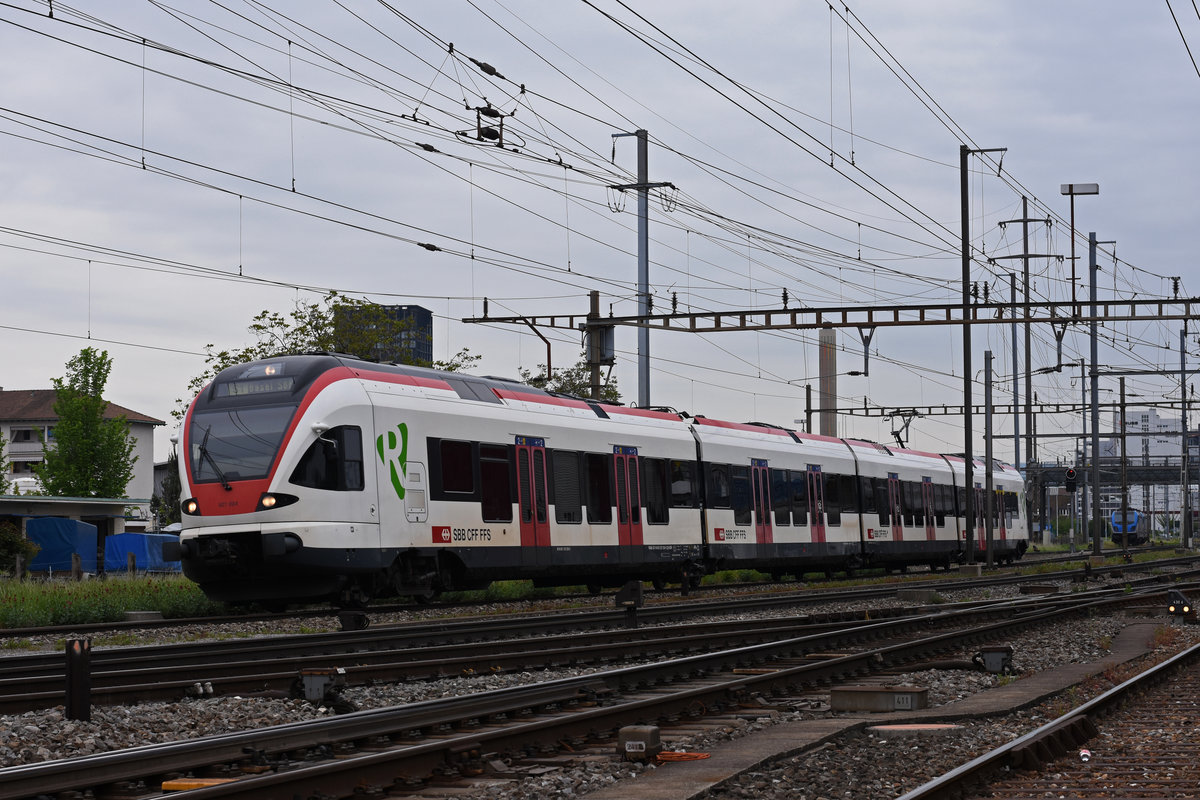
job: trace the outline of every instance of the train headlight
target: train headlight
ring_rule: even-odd
[[[181,509],[184,514],[191,515],[199,515],[199,506],[198,501],[194,498],[190,498],[181,502]]]
[[[268,492],[261,495],[257,506],[257,510],[261,511],[274,509],[283,507],[297,502],[299,498],[293,495],[278,493],[272,493]]]

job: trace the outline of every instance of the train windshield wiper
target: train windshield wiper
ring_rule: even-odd
[[[208,451],[206,445],[212,428],[211,424],[206,430],[205,434],[199,446],[199,452],[202,458],[207,461],[211,465],[223,488],[227,491],[231,491],[232,488],[214,457]]]

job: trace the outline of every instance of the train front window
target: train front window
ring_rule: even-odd
[[[263,478],[268,475],[288,426],[296,410],[296,405],[233,408],[225,410],[213,410],[193,413],[188,436],[190,469],[194,480],[201,483],[228,483],[232,481]]]

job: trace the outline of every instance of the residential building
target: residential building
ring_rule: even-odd
[[[35,466],[43,461],[43,440],[52,447],[54,442],[54,428],[57,418],[53,409],[57,394],[51,389],[0,390],[0,431],[8,443],[4,453],[10,464],[7,477],[10,493],[15,488],[23,493],[39,486],[35,473]],[[131,506],[145,506],[140,516],[147,519],[149,499],[154,491],[154,429],[164,425],[163,421],[109,402],[104,414],[106,419],[125,417],[134,443],[133,454],[136,458],[133,468],[133,476],[126,490],[126,496],[135,502]]]

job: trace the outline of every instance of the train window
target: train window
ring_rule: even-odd
[[[364,487],[363,454],[361,431],[357,426],[344,426],[339,429],[340,442],[342,446],[340,454],[342,473],[341,485],[345,490],[356,491],[361,491]]]
[[[580,453],[572,451],[555,450],[552,454],[553,482],[553,493],[556,522],[566,524],[582,524],[582,483],[580,473]]]
[[[474,492],[474,475],[471,443],[463,441],[442,440],[440,444],[441,466],[441,489],[448,493],[463,493],[470,494]]]
[[[530,469],[530,449],[525,447],[519,447],[517,451],[518,482],[519,504],[522,523],[528,523],[533,521],[531,490],[529,473]]]
[[[618,456],[615,460],[616,492],[618,517],[618,524],[623,525],[628,524],[627,479],[625,465],[627,460]]]
[[[876,505],[879,517],[877,522],[881,526],[886,527],[892,525],[891,512],[891,503],[889,489],[889,481],[885,478],[872,478]]]
[[[738,525],[753,525],[752,510],[752,495],[749,470],[748,466],[733,466],[730,471],[731,485],[731,504],[734,511],[734,522]]]
[[[698,508],[698,495],[696,489],[696,463],[691,461],[671,460],[670,465],[670,506],[676,508]]]
[[[338,426],[325,432],[306,450],[289,478],[289,482],[299,486],[332,491],[361,491],[364,487],[363,457],[361,429],[355,426]]]
[[[774,525],[779,526],[790,526],[791,494],[789,480],[789,471],[780,469],[770,469],[770,490],[774,516]]]
[[[534,492],[536,516],[536,522],[540,524],[548,521],[548,499],[546,495],[546,481],[545,450],[536,447],[533,451],[534,477]]]
[[[1020,517],[1020,509],[1018,499],[1016,492],[1003,492],[1003,498],[1006,521],[1006,527],[1011,528]]]
[[[669,519],[667,499],[668,493],[668,478],[667,461],[663,459],[640,459],[644,482],[643,495],[645,504],[647,524],[667,524]]]
[[[933,500],[934,506],[935,523],[936,527],[945,527],[945,521],[947,516],[953,516],[952,503],[952,487],[942,484],[935,484],[933,488],[934,494]]]
[[[587,498],[586,496],[588,522],[594,524],[610,524],[612,520],[612,511],[611,456],[607,454],[590,454],[585,455]]]
[[[639,478],[639,461],[637,457],[628,458],[629,482],[629,499],[631,518],[633,524],[640,524],[641,506],[641,496]]]
[[[919,485],[911,481],[901,481],[902,492],[903,526],[908,527],[923,525],[923,517]]]
[[[789,482],[791,487],[792,511],[793,524],[799,526],[808,526],[808,487],[807,472],[798,470],[789,471]]]
[[[483,520],[487,522],[513,522],[513,500],[511,490],[510,459],[507,446],[480,444],[480,455],[481,509]]]
[[[860,513],[864,515],[877,513],[878,510],[877,499],[873,486],[872,479],[865,477],[860,477],[858,480],[858,495],[861,506]]]
[[[729,508],[731,503],[730,466],[725,464],[709,464],[708,469],[708,506],[712,508]]]
[[[824,476],[824,506],[826,514],[826,524],[830,526],[839,526],[841,522],[841,513],[845,510],[853,510],[854,506],[853,495],[853,483],[847,483],[847,476],[817,473]],[[849,503],[849,509],[845,508]]]

